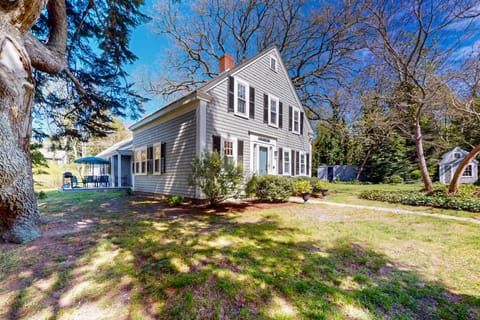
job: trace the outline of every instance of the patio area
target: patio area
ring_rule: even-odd
[[[81,174],[78,177],[71,172],[63,172],[63,178],[62,185],[59,189],[60,192],[72,192],[95,191],[110,191],[128,189],[132,186],[129,179],[123,179],[119,177],[115,165],[115,161],[112,165],[111,161],[98,157],[85,157],[74,160],[74,162],[78,164],[86,165],[87,175],[83,176],[83,169],[77,173]]]

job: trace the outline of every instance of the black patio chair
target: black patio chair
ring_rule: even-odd
[[[84,187],[88,187],[88,184],[91,183],[95,183],[95,180],[93,176],[87,176],[82,180]]]
[[[103,186],[108,187],[109,185],[109,176],[100,176],[99,179],[98,184],[99,182],[99,186]]]
[[[78,180],[76,176],[72,176],[71,179],[71,184],[72,188],[80,188]]]

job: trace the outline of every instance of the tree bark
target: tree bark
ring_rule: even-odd
[[[424,154],[423,145],[423,139],[421,129],[420,121],[417,117],[414,121],[414,137],[416,148],[416,152],[418,160],[419,168],[421,172],[423,183],[424,181],[424,191],[428,192],[433,191],[433,186],[431,178],[430,178]]]
[[[449,184],[448,193],[452,194],[456,194],[458,191],[462,175],[466,168],[472,160],[476,158],[476,157],[480,152],[480,145],[477,145],[460,163],[455,172],[453,178]]]
[[[31,73],[30,61],[22,44],[21,34],[13,30],[0,37],[0,238],[9,242],[21,243],[34,239],[40,235],[37,225],[39,215],[34,192],[30,154],[31,117],[34,95],[34,83]],[[3,31],[8,28],[2,26]]]
[[[40,219],[34,192],[30,152],[30,142],[32,126],[32,113],[35,91],[35,85],[32,75],[32,61],[36,62],[40,70],[48,68],[47,72],[60,72],[65,66],[64,59],[61,59],[61,52],[65,50],[63,42],[67,39],[61,35],[66,32],[66,22],[57,22],[50,24],[50,43],[46,45],[42,51],[42,44],[27,32],[35,22],[46,4],[46,0],[0,0],[0,240],[17,243],[23,243],[37,238],[40,234],[37,224]],[[64,19],[65,0],[50,0],[48,6],[49,20]],[[34,55],[29,55],[28,45],[33,49]]]
[[[371,146],[367,151],[367,153],[362,162],[356,175],[356,180],[358,181],[360,178],[364,170],[366,164],[373,150],[373,146]]]

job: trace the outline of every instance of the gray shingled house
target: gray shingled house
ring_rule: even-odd
[[[311,144],[313,131],[305,115],[304,110],[277,48],[273,47],[234,67],[234,59],[226,54],[219,59],[219,76],[191,92],[147,116],[130,127],[133,133],[132,183],[134,191],[171,195],[180,195],[193,198],[200,198],[202,194],[188,183],[193,158],[207,151],[215,150],[239,164],[243,165],[245,176],[264,175],[311,176]]]
[[[439,163],[439,179],[440,183],[449,184],[456,170],[460,163],[468,153],[468,152],[458,147],[455,147],[450,151],[444,154],[441,159]],[[464,172],[461,178],[460,183],[475,183],[478,179],[478,160],[474,159],[467,167]]]

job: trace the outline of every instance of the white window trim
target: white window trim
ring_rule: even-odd
[[[300,129],[301,121],[300,116],[301,118],[301,113],[299,109],[294,107],[293,106],[292,115],[292,131],[293,133],[300,134]],[[298,113],[298,130],[295,130],[295,113]]]
[[[162,142],[161,142],[153,145],[153,153],[152,158],[153,164],[152,162],[153,170],[153,174],[156,175],[162,175],[161,170],[161,160],[162,146]],[[155,163],[155,149],[157,146],[160,150],[159,164],[159,168],[156,168]]]
[[[462,177],[469,178],[473,177],[473,168],[472,164],[469,164],[465,169],[462,175]],[[472,174],[468,175],[464,175],[468,172],[467,171],[470,167],[470,173]]]
[[[134,175],[147,175],[147,173],[148,159],[146,159],[145,164],[145,170],[146,171],[142,172],[142,151],[145,151],[146,157],[147,155],[147,148],[148,147],[144,146],[136,149],[134,149],[134,156],[135,154],[134,161],[134,168],[135,170]],[[136,167],[136,162],[137,164],[136,157],[136,153],[139,152],[140,152],[139,172],[137,172]]]
[[[250,91],[250,87],[249,83],[236,77],[234,79],[234,114],[248,119],[249,117],[249,110],[250,96],[249,98]],[[246,101],[245,108],[245,113],[238,112],[238,84],[244,85],[245,89],[245,97]]]
[[[250,172],[253,174],[258,174],[259,151],[259,147],[265,147],[268,149],[269,161],[267,165],[267,175],[276,175],[277,173],[275,154],[274,152],[278,150],[276,146],[278,141],[269,137],[269,143],[261,140],[263,137],[251,134],[250,137]]]
[[[278,71],[278,60],[275,56],[271,55],[269,61],[270,64],[269,65],[270,69],[276,72]],[[276,61],[275,62],[275,68],[272,68],[272,60]]]
[[[300,152],[299,157],[299,175],[302,176],[306,176],[307,168],[306,153],[304,152]],[[303,156],[304,169],[302,173],[302,170],[302,158]]]
[[[283,175],[287,176],[291,176],[291,165],[292,161],[291,156],[291,149],[287,148],[284,148],[282,152],[283,152],[282,158],[283,174]],[[288,166],[284,165],[286,164],[285,159],[285,154],[288,153],[289,163],[288,161]],[[288,168],[288,173],[285,172],[285,168]]]
[[[273,95],[269,94],[268,97],[268,124],[273,127],[278,128],[279,124],[279,98]],[[271,114],[271,101],[272,99],[276,101],[276,122],[274,123],[272,123]]]
[[[220,155],[223,157],[225,157],[224,150],[224,145],[225,141],[230,141],[233,143],[232,148],[232,157],[234,161],[234,164],[237,165],[238,158],[237,160],[238,152],[238,148],[237,150],[238,144],[238,139],[235,137],[225,135],[221,135]]]

